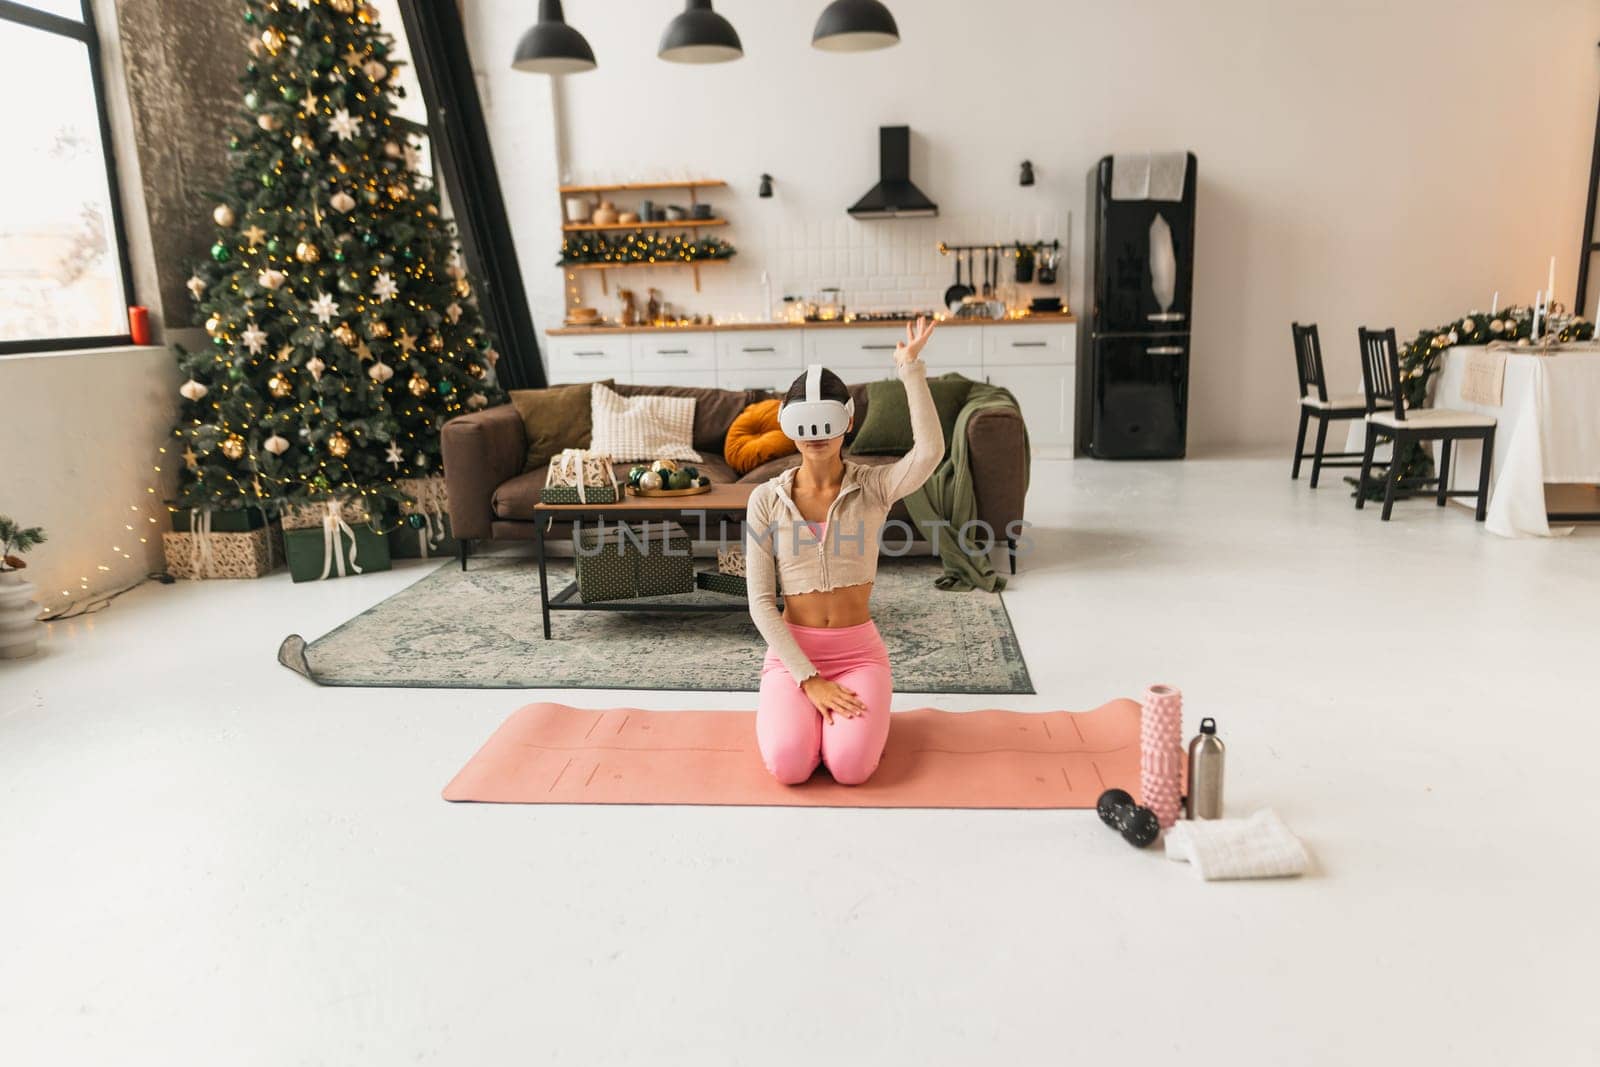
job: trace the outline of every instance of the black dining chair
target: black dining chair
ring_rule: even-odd
[[[1404,400],[1397,342],[1394,329],[1372,330],[1362,327],[1359,334],[1367,415],[1365,446],[1356,500],[1357,510],[1364,506],[1375,447],[1381,437],[1392,441],[1392,455],[1386,479],[1382,520],[1389,521],[1399,481],[1401,458],[1413,443],[1436,440],[1442,442],[1435,505],[1443,507],[1448,497],[1476,497],[1476,521],[1483,522],[1486,517],[1496,421],[1492,416],[1432,407],[1408,409]],[[1473,438],[1483,442],[1477,489],[1456,491],[1449,488],[1450,467],[1454,441]]]
[[[1313,458],[1310,486],[1316,489],[1322,467],[1358,467],[1362,454],[1354,452],[1325,453],[1327,431],[1330,422],[1364,418],[1368,412],[1365,397],[1353,394],[1330,397],[1328,393],[1317,324],[1292,323],[1297,376],[1300,394],[1300,417],[1291,479],[1298,479],[1303,458]],[[1309,454],[1303,451],[1309,423],[1313,417],[1318,422],[1315,449]]]

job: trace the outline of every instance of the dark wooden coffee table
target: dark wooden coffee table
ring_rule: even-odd
[[[691,540],[706,540],[713,522],[724,540],[729,522],[742,524],[755,484],[714,484],[709,492],[679,497],[645,497],[627,496],[615,503],[535,504],[535,536],[540,582],[540,594],[544,639],[551,639],[551,611],[711,612],[748,611],[748,602],[734,597],[726,602],[689,604],[651,603],[644,599],[587,603],[576,599],[578,587],[576,579],[552,597],[549,593],[545,544],[545,530],[555,519],[570,519],[576,525],[587,519],[624,523],[665,520],[675,521],[684,527]]]

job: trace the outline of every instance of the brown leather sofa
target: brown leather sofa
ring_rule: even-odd
[[[515,407],[507,403],[453,419],[442,428],[442,447],[452,532],[460,544],[463,570],[473,542],[533,539],[535,505],[546,479],[546,467],[523,470],[526,445],[525,428]],[[1011,407],[978,411],[968,422],[967,433],[980,519],[1002,539],[1009,525],[1023,518],[1026,453],[1021,414]],[[761,390],[727,390],[711,388],[617,384],[613,388],[623,396],[650,394],[694,397],[696,401],[693,447],[703,456],[697,469],[715,482],[760,483],[801,462],[796,454],[781,457],[740,476],[721,457],[727,429],[745,406],[775,395]],[[855,425],[862,426],[867,410],[867,386],[850,386],[855,403]],[[846,456],[863,464],[893,463],[895,456],[851,456],[848,445],[854,434],[846,439]],[[553,523],[545,539],[570,539],[570,523]],[[889,517],[910,523],[904,504],[897,501]],[[630,461],[614,465],[620,481],[634,462]],[[1014,541],[1010,563],[1015,573]]]

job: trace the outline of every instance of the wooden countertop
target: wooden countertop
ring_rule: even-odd
[[[773,322],[738,322],[677,326],[565,326],[546,330],[550,336],[570,336],[624,334],[667,334],[671,333],[809,329],[900,328],[906,323],[891,321],[858,321],[836,322],[808,321],[803,323]],[[1070,313],[1035,314],[1022,317],[1001,319],[947,318],[938,320],[939,327],[1002,326],[1076,323],[1076,317]]]

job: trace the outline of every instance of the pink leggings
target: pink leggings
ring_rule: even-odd
[[[867,708],[866,712],[849,719],[837,714],[828,725],[770,647],[763,664],[756,725],[758,745],[766,766],[784,784],[803,784],[823,761],[836,781],[850,786],[865,782],[878,766],[889,732],[892,677],[886,649],[873,621],[840,628],[805,627],[787,623],[798,644],[823,677],[855,691]]]

